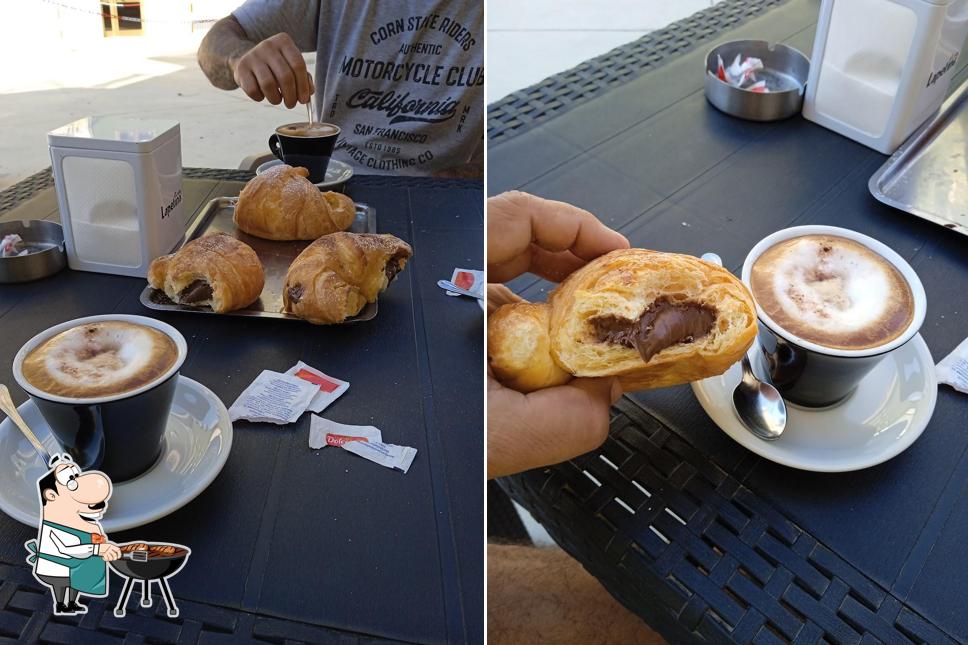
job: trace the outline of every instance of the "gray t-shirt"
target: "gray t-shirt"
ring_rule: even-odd
[[[251,40],[259,41],[281,32],[288,32],[302,52],[316,51],[315,100],[321,120],[339,125],[342,131],[333,157],[351,164],[359,173],[426,175],[483,159],[484,79],[483,0],[248,0],[232,13]]]

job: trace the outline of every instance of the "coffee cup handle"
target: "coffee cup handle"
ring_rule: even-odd
[[[281,150],[279,144],[279,139],[278,135],[274,133],[270,137],[268,141],[270,152],[280,160],[284,161]]]

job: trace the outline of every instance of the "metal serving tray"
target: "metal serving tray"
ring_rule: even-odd
[[[964,234],[968,235],[968,132],[968,80],[943,104],[937,116],[923,126],[903,144],[879,169],[869,180],[869,191],[879,200],[889,205]]]
[[[223,232],[233,236],[253,248],[263,265],[265,273],[265,285],[259,299],[247,308],[229,312],[220,315],[303,320],[297,316],[284,312],[282,292],[287,271],[293,260],[312,241],[295,241],[291,242],[271,241],[249,235],[237,229],[232,219],[237,197],[221,197],[212,200],[203,208],[187,230],[182,240],[176,247],[176,251],[189,241],[210,233]],[[173,303],[163,292],[148,285],[140,295],[141,304],[151,309],[166,311],[179,311],[204,314],[215,314],[210,307],[191,307]],[[356,218],[348,230],[357,233],[376,233],[376,210],[366,204],[356,203]],[[367,304],[359,314],[344,321],[348,323],[373,319],[378,311],[377,302]]]

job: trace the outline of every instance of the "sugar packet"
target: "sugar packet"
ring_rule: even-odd
[[[485,282],[484,272],[480,270],[455,268],[450,281],[456,286],[478,294],[483,293]],[[450,296],[457,296],[462,295],[455,292],[449,291],[444,292]]]
[[[307,408],[313,398],[319,390],[318,386],[298,377],[269,370],[263,370],[259,376],[244,390],[228,410],[230,419],[234,421],[242,419],[254,422],[262,422],[283,425],[295,422]]]
[[[938,363],[936,367],[937,378],[942,383],[949,385],[959,392],[968,393],[968,337],[947,356]]]
[[[406,473],[409,469],[416,454],[416,448],[378,442],[366,442],[354,441],[342,444],[342,448],[376,463]]]
[[[341,447],[347,443],[355,441],[372,442],[382,442],[382,435],[380,430],[373,426],[360,426],[341,424],[312,414],[311,419],[309,442],[309,447],[313,449],[319,449],[329,446]]]
[[[320,413],[343,394],[349,387],[349,382],[343,381],[330,376],[300,361],[286,372],[286,374],[295,376],[318,386],[318,391],[310,403],[307,409],[313,412]]]

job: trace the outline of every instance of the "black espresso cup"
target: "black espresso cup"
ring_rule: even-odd
[[[13,366],[13,376],[39,410],[61,448],[83,469],[98,469],[108,475],[115,483],[134,478],[144,473],[158,460],[164,447],[164,436],[178,379],[178,374],[187,354],[187,345],[183,336],[173,327],[165,323],[142,316],[113,314],[87,317],[64,322],[34,336],[16,354]],[[122,321],[156,329],[169,337],[177,346],[177,357],[169,368],[145,385],[119,394],[84,398],[75,398],[55,395],[39,389],[26,380],[22,370],[24,361],[33,350],[52,337],[81,324]]]
[[[274,134],[270,136],[268,144],[271,152],[284,163],[294,167],[305,167],[309,172],[309,179],[314,183],[322,182],[325,178],[328,165],[341,130],[337,125],[325,123],[311,123],[304,122],[288,124],[278,127]]]
[[[767,249],[784,240],[807,235],[831,235],[849,239],[866,246],[894,266],[901,274],[910,288],[913,298],[913,315],[911,321],[900,335],[884,344],[864,349],[836,349],[803,339],[780,326],[757,303],[759,354],[761,373],[767,373],[785,401],[806,407],[828,407],[843,401],[852,394],[864,377],[888,354],[904,345],[917,334],[926,314],[926,295],[917,274],[901,256],[879,241],[851,230],[832,226],[810,225],[783,229],[763,239],[749,253],[742,268],[742,281],[752,292],[751,277],[753,264]]]

